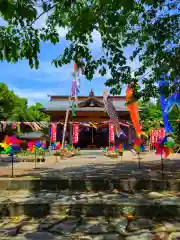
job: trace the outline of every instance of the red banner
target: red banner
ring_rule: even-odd
[[[159,142],[158,141],[158,139],[163,139],[165,136],[165,132],[164,128],[161,128],[157,129],[151,129],[150,134],[150,142],[151,144]]]
[[[52,123],[51,126],[51,141],[52,143],[56,141],[56,135],[57,125],[54,123]]]
[[[79,138],[78,140],[79,136],[79,123],[73,123],[73,142],[74,144],[78,143],[78,142]]]
[[[112,123],[109,123],[109,142],[113,143],[115,139],[114,131],[114,127]]]

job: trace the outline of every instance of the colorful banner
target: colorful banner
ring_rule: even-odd
[[[73,97],[77,98],[78,93],[79,95],[80,89],[80,80],[79,78],[80,70],[77,65],[78,64],[74,64],[73,75],[72,85],[71,92],[71,97]]]
[[[79,123],[73,123],[73,143],[76,144],[78,143],[79,137]]]
[[[165,136],[165,129],[164,128],[160,128],[158,129],[151,129],[150,134],[150,143],[153,144],[158,142],[158,139],[163,139]]]
[[[114,129],[114,125],[111,123],[109,123],[109,142],[112,143],[115,141]]]
[[[51,126],[51,141],[52,143],[56,141],[56,135],[57,125],[54,123],[52,123]]]
[[[164,126],[166,134],[168,133],[172,133],[173,131],[173,129],[171,123],[169,121],[168,117],[168,113],[165,112],[166,107],[165,98],[163,92],[164,94],[164,88],[169,84],[168,81],[159,81],[160,97],[160,101],[162,112]]]

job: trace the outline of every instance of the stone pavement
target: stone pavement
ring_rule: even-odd
[[[38,193],[31,193],[27,191],[21,191],[14,193],[10,192],[3,194],[2,198],[8,198],[8,201],[16,203],[16,207],[7,209],[14,212],[13,217],[7,215],[0,218],[0,239],[7,240],[13,239],[18,240],[45,240],[79,240],[135,240],[139,239],[144,240],[157,239],[172,240],[179,239],[180,235],[180,199],[178,194],[174,192],[145,192],[142,194],[131,194],[114,191],[107,193],[98,192],[94,193],[67,192],[56,192],[52,193],[43,191]],[[17,203],[24,207],[24,211],[19,213]],[[44,204],[38,205],[39,200],[43,200]],[[108,206],[102,210],[102,205]],[[2,216],[3,212],[2,207],[0,212]],[[151,206],[148,209],[148,201]],[[51,209],[47,203],[51,204]],[[156,207],[160,204],[160,208]]]
[[[56,157],[48,157],[45,163],[38,163],[36,169],[33,169],[34,163],[27,162],[15,163],[15,175],[18,176],[13,179],[7,178],[11,173],[11,165],[7,162],[1,162],[0,183],[0,239],[5,240],[97,240],[152,240],[156,239],[173,240],[180,238],[180,189],[179,172],[180,160],[179,155],[173,156],[171,160],[164,160],[165,174],[163,179],[161,173],[161,163],[158,156],[151,154],[142,155],[141,164],[141,169],[139,169],[138,162],[130,152],[125,152],[122,163],[120,159],[110,159],[104,156],[99,153],[95,156],[86,152],[84,155],[69,159],[56,161]]]

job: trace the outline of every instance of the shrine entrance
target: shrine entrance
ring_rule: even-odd
[[[107,147],[109,144],[109,139],[108,141],[109,135],[108,135],[109,133],[108,128],[95,128],[91,127],[89,128],[87,127],[83,128],[84,127],[80,128],[79,137],[79,142],[78,146],[82,149],[89,149],[93,148],[95,149],[99,149],[103,147]]]

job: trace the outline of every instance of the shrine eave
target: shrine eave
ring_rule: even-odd
[[[76,111],[87,112],[87,111],[98,112],[103,112],[104,110],[104,104],[102,100],[95,98],[87,98],[83,101],[80,99],[79,98],[76,102],[77,106]],[[44,107],[44,111],[47,112],[61,111],[61,112],[65,111],[69,108],[72,103],[67,100],[50,100],[47,105],[47,106]],[[112,101],[116,111],[128,111],[125,100],[123,99],[119,100],[118,98],[118,100],[114,100]]]
[[[76,108],[76,112],[104,112],[104,109],[99,107],[85,107],[81,108]],[[63,112],[67,110],[68,109],[62,108],[56,108],[46,109],[47,108],[43,109],[43,111],[48,113],[49,112]],[[129,111],[125,108],[120,108],[115,110],[118,112],[127,112]]]

